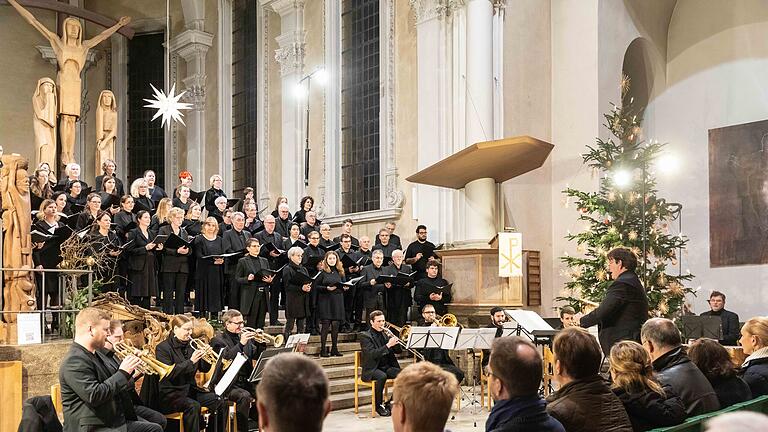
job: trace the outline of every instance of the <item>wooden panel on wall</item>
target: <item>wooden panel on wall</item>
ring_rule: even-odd
[[[17,430],[21,420],[22,402],[22,361],[11,361],[9,362],[0,362],[0,396],[0,432],[12,432]]]

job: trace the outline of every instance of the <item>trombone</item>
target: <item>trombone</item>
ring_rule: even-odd
[[[155,358],[148,350],[144,349],[140,350],[134,346],[129,340],[113,343],[113,347],[116,356],[122,360],[128,356],[133,355],[139,358],[142,362],[135,368],[145,375],[158,375],[161,381],[170,374],[175,365],[166,365]]]
[[[258,330],[248,327],[246,327],[241,331],[249,333],[253,333],[253,340],[259,343],[270,344],[277,348],[283,345],[284,341],[284,335],[279,335],[273,336]]]
[[[391,337],[397,337],[399,345],[404,349],[410,352],[420,361],[424,361],[425,359],[423,354],[414,349],[408,348],[406,343],[407,339],[410,334],[411,326],[409,325],[404,325],[403,327],[399,327],[388,322],[385,322],[384,327],[382,330],[386,336]],[[390,328],[394,329],[398,331],[400,335],[399,337],[395,336],[390,329]]]
[[[435,315],[434,321],[438,326],[443,327],[455,327],[457,326],[462,327],[458,322],[457,317],[453,314],[448,313],[444,315]]]
[[[212,365],[214,365],[218,362],[219,358],[219,354],[215,352],[213,348],[209,344],[198,338],[190,339],[190,347],[195,350],[202,350],[204,353],[203,360]],[[227,369],[233,360],[222,359],[222,368]]]

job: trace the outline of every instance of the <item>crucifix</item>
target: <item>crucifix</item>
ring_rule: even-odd
[[[64,20],[61,37],[44,26],[26,9],[19,4],[17,0],[6,0],[21,16],[47,39],[55,54],[58,65],[57,81],[59,122],[61,149],[61,163],[65,165],[74,161],[75,123],[80,118],[81,88],[81,74],[89,50],[119,31],[128,38],[133,37],[133,31],[126,27],[130,21],[130,17],[123,17],[116,23],[112,24],[105,30],[91,39],[83,40],[83,29],[77,18],[69,17]],[[80,17],[106,27],[113,21],[94,13],[59,2],[40,0],[26,0],[25,5],[69,14]]]

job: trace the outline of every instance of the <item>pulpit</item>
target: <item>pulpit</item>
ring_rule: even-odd
[[[443,276],[453,283],[453,300],[448,309],[465,322],[472,316],[485,316],[487,322],[488,309],[493,306],[502,306],[510,308],[524,306],[523,283],[526,277],[534,277],[536,284],[540,283],[539,274],[527,275],[527,258],[533,253],[538,265],[538,254],[533,251],[524,251],[524,274],[520,277],[499,277],[498,245],[494,242],[496,233],[502,228],[496,218],[496,209],[500,199],[496,194],[496,183],[500,183],[541,167],[554,145],[529,136],[519,136],[497,140],[476,143],[406,178],[409,182],[455,189],[465,189],[468,205],[465,223],[466,239],[456,239],[451,246],[437,252],[443,262]]]

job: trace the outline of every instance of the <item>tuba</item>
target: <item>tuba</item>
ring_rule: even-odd
[[[457,317],[453,314],[448,313],[441,316],[436,314],[435,321],[438,326],[445,327],[453,327],[460,326]]]
[[[191,339],[189,343],[191,348],[195,350],[202,350],[204,353],[203,358],[208,364],[214,365],[218,362],[219,358],[219,354],[215,352],[213,348],[209,344],[199,338]],[[222,368],[227,369],[233,360],[222,359]]]
[[[123,359],[130,355],[134,355],[142,361],[136,369],[145,375],[158,375],[159,379],[162,380],[169,375],[174,368],[175,365],[166,365],[155,358],[148,350],[144,349],[140,350],[134,346],[130,341],[124,341],[113,344],[113,348],[117,357]]]

